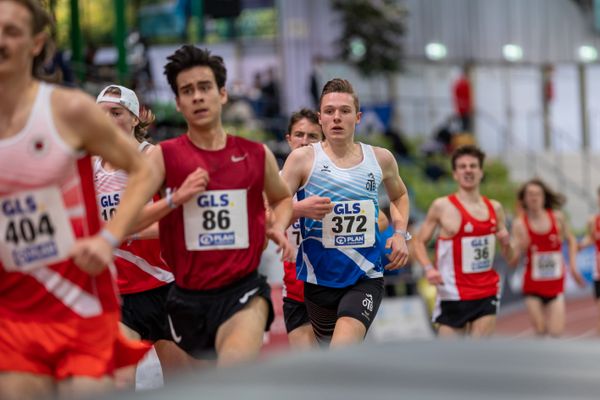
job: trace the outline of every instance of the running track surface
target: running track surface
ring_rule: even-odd
[[[566,299],[566,320],[564,338],[573,340],[580,339],[590,339],[599,338],[597,332],[598,310],[593,296],[589,296]],[[498,317],[495,336],[499,337],[520,338],[531,338],[535,336],[525,308],[522,301],[509,309],[501,310]]]

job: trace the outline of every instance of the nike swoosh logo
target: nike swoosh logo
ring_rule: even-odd
[[[245,293],[239,300],[239,301],[241,304],[245,304],[252,295],[256,293],[259,289],[258,287],[257,287]]]
[[[182,336],[178,336],[175,331],[170,315],[168,313],[168,320],[171,333],[173,339],[175,343],[180,343],[182,339]]]
[[[247,154],[245,154],[243,155],[238,157],[238,156],[231,155],[231,161],[235,163],[242,161],[247,158]]]

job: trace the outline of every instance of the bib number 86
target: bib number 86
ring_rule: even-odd
[[[207,231],[213,230],[218,227],[221,231],[229,228],[231,224],[231,220],[229,216],[229,210],[224,209],[217,212],[211,210],[207,210],[203,212],[203,220],[202,225],[204,230]]]

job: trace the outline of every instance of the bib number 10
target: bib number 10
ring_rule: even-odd
[[[19,220],[11,220],[7,226],[4,239],[7,242],[12,243],[16,246],[23,242],[26,243],[32,243],[41,235],[53,236],[55,231],[51,221],[48,215],[44,213],[40,215],[39,221],[35,222],[30,218],[24,217]]]

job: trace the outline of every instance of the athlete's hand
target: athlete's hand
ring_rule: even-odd
[[[294,249],[287,239],[283,230],[272,227],[267,229],[267,237],[274,242],[277,246],[277,253],[281,253],[280,261],[293,261]]]
[[[506,248],[511,245],[510,244],[510,236],[507,230],[503,229],[496,233],[496,237],[501,247]]]
[[[432,268],[427,269],[425,273],[425,276],[427,280],[430,284],[435,286],[444,284],[441,274],[436,268],[430,267]]]
[[[205,191],[209,181],[209,175],[207,171],[199,167],[195,171],[191,172],[186,178],[182,184],[173,194],[173,203],[178,206],[183,204],[190,200],[192,197]]]
[[[77,240],[70,252],[69,256],[80,269],[93,276],[102,272],[113,259],[113,247],[104,238],[99,235],[94,236]]]
[[[586,283],[584,279],[577,269],[576,271],[573,271],[572,275],[579,287],[584,288],[586,287]]]
[[[399,235],[395,234],[386,241],[386,249],[391,249],[391,253],[387,257],[390,261],[385,267],[386,270],[395,270],[400,268],[406,265],[408,261],[408,256],[409,254],[407,245],[405,239]]]
[[[333,209],[333,205],[330,198],[326,197],[316,196],[310,196],[294,205],[295,208],[298,208],[300,214],[305,217],[316,220],[322,220],[326,214],[330,213]]]

